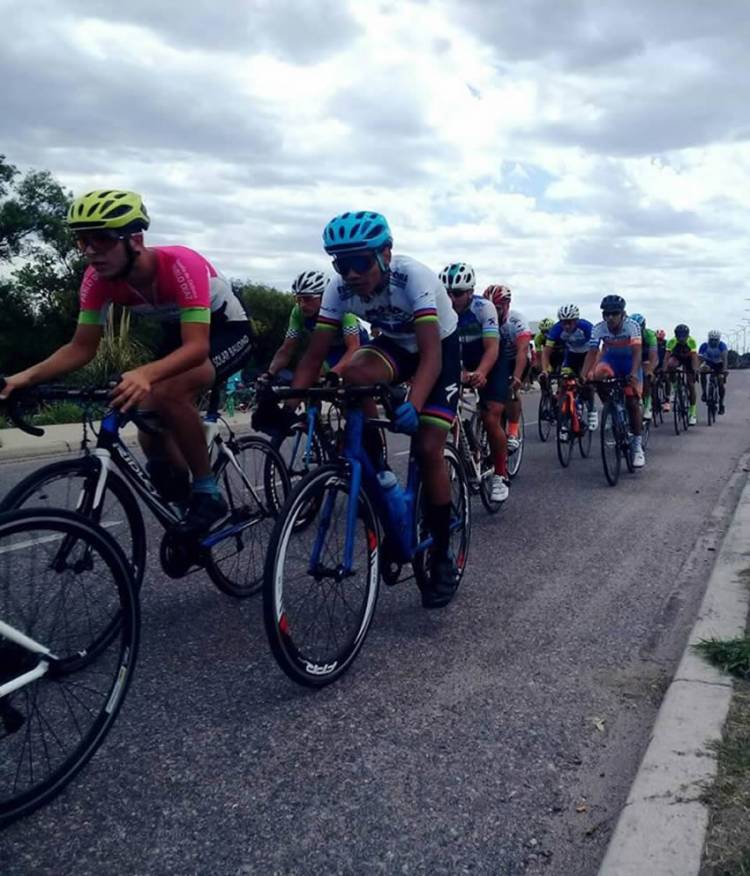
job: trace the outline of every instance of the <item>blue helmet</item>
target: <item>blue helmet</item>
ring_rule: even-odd
[[[642,314],[638,313],[629,314],[629,318],[633,321],[637,323],[642,329],[645,328],[646,322],[645,318]]]
[[[326,252],[333,255],[362,250],[373,250],[378,251],[388,245],[392,244],[392,235],[386,219],[379,213],[364,211],[357,212],[347,212],[333,218],[326,226],[323,233],[323,241]]]

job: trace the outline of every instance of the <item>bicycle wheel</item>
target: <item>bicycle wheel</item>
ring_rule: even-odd
[[[501,508],[504,502],[493,501],[491,497],[492,489],[492,479],[495,472],[494,462],[483,420],[477,413],[472,419],[472,428],[476,445],[479,449],[479,494],[483,505],[490,514],[496,514]]]
[[[519,432],[518,437],[519,441],[519,445],[517,449],[508,453],[508,475],[513,480],[518,474],[520,470],[523,457],[524,450],[525,432],[524,417],[522,412],[519,424]]]
[[[74,459],[51,463],[24,478],[10,490],[0,504],[0,512],[23,507],[29,507],[75,511],[92,520],[110,534],[122,550],[129,561],[136,588],[140,589],[145,569],[146,541],[144,521],[136,499],[124,480],[110,468],[100,506],[94,516],[93,503],[101,467],[100,461],[91,455]]]
[[[29,475],[12,488],[0,505],[0,511],[29,507],[76,512],[101,527],[112,536],[127,559],[137,593],[142,585],[146,559],[146,537],[143,517],[135,497],[126,483],[115,471],[109,470],[103,495],[98,509],[94,512],[93,505],[101,467],[100,461],[91,455],[79,458],[52,463]],[[106,647],[117,636],[120,619],[116,610],[89,643],[88,650],[94,652],[100,647]]]
[[[455,560],[458,571],[459,584],[465,572],[471,533],[470,492],[464,468],[452,445],[445,445],[444,457],[448,470],[451,487],[451,523],[450,550]],[[416,529],[418,541],[422,542],[430,536],[424,520],[423,508],[426,501],[423,483],[421,479],[415,499]],[[412,562],[415,578],[420,589],[424,589],[428,583],[429,571],[429,549],[416,552]]]
[[[281,669],[295,682],[312,687],[322,687],[336,680],[349,669],[363,644],[373,618],[379,590],[378,525],[369,497],[360,489],[353,538],[353,561],[350,573],[343,572],[350,479],[343,465],[328,464],[312,472],[292,491],[272,531],[266,558],[263,592],[264,624],[272,652]],[[310,507],[316,508],[315,519],[302,527],[296,525],[300,515],[308,515]]]
[[[673,411],[674,429],[676,435],[679,435],[682,428],[683,417],[682,419],[681,407],[683,402],[682,395],[682,386],[681,382],[676,382],[674,390]]]
[[[625,460],[628,471],[632,474],[635,470],[634,461],[634,453],[632,439],[632,435],[630,431],[629,413],[625,405],[618,405],[617,412],[617,429],[619,445],[621,449],[621,455]]]
[[[616,485],[619,478],[621,461],[616,418],[616,411],[613,404],[607,401],[602,410],[600,437],[602,461],[606,480],[612,486]]]
[[[651,421],[646,419],[642,419],[642,447],[644,451],[647,449],[650,437],[651,425]]]
[[[266,440],[253,436],[243,436],[229,443],[226,448],[232,455],[223,452],[217,461],[214,471],[229,509],[228,518],[221,524],[207,553],[205,569],[218,590],[240,599],[258,592],[262,588],[266,549],[274,523],[290,490],[289,474],[281,457]],[[214,542],[223,532],[225,536]]]
[[[707,422],[710,427],[715,421],[718,408],[718,389],[713,375],[710,375],[708,380],[707,403]]]
[[[138,649],[139,622],[138,601],[128,561],[109,534],[71,512],[24,509],[0,514],[0,620],[4,625],[0,632],[0,827],[34,810],[60,792],[97,750],[115,719],[132,677]],[[88,649],[92,636],[115,614],[120,618],[116,637],[93,655]],[[48,651],[40,654],[13,635],[21,633]],[[59,557],[62,544],[67,544],[64,561]]]
[[[570,403],[568,395],[563,398],[558,410],[556,428],[556,437],[557,453],[560,464],[564,468],[569,466],[574,441],[572,416],[569,407]]]
[[[681,408],[682,430],[686,432],[689,427],[689,399],[687,386],[682,382],[682,399]]]
[[[540,441],[544,443],[548,440],[552,425],[555,420],[554,404],[551,394],[542,392],[539,402],[537,426],[538,428],[538,434]]]
[[[583,431],[579,435],[578,439],[579,453],[582,458],[588,458],[591,452],[592,438],[592,433],[588,426],[588,423],[586,419],[588,411],[584,403],[584,411],[580,420],[580,427]]]

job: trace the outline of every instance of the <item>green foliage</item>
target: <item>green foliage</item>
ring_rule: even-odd
[[[112,306],[109,310],[101,341],[95,358],[76,377],[76,383],[101,385],[114,376],[132,369],[146,362],[152,357],[147,346],[131,332],[131,313],[125,308]]]
[[[741,678],[750,680],[750,638],[743,637],[732,639],[722,640],[714,638],[701,641],[694,646],[697,651],[702,654],[704,658],[716,665],[723,671]]]
[[[284,339],[289,319],[289,315],[294,304],[293,296],[265,286],[246,283],[237,285],[240,296],[251,319],[255,334],[255,350],[251,364],[257,371],[265,368]]]

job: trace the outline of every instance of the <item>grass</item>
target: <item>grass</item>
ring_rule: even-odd
[[[718,760],[718,770],[715,782],[704,794],[702,799],[709,809],[709,821],[700,876],[750,876],[750,637],[728,640],[704,640],[695,647],[708,660],[736,678],[733,697],[722,740],[713,747]]]

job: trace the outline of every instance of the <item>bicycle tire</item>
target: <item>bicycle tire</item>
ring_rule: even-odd
[[[60,660],[48,663],[47,673],[0,699],[0,828],[33,811],[60,793],[98,750],[118,713],[128,689],[137,659],[140,625],[139,602],[128,560],[110,535],[81,516],[64,510],[18,509],[0,515],[0,619],[49,648]],[[83,652],[89,637],[88,629],[96,596],[104,603],[103,615],[110,616],[117,604],[118,637],[95,656]],[[44,661],[10,639],[1,639],[0,683],[13,680]],[[55,570],[52,563],[36,562],[40,555],[54,552],[60,540],[72,540],[73,561],[63,570]],[[24,600],[34,607],[32,611],[23,609]],[[44,616],[49,609],[51,621]]]
[[[558,409],[556,428],[556,444],[558,460],[563,468],[567,468],[570,463],[574,438],[572,431],[573,424],[571,414],[569,408],[569,397],[566,395]]]
[[[472,428],[475,440],[479,450],[479,482],[478,487],[481,502],[489,514],[495,514],[499,512],[504,503],[500,501],[493,501],[491,497],[492,487],[492,477],[495,473],[494,461],[492,455],[486,430],[481,415],[477,414],[472,419]],[[465,473],[470,484],[470,477],[465,465]]]
[[[379,590],[379,527],[372,505],[364,489],[360,490],[354,548],[354,565],[352,575],[332,584],[325,578],[316,579],[310,572],[309,564],[311,547],[305,549],[304,544],[322,538],[322,554],[330,558],[330,570],[342,565],[346,530],[346,510],[350,481],[348,472],[342,464],[331,463],[314,470],[299,482],[289,496],[274,526],[267,551],[263,587],[263,612],[265,629],[274,658],[286,675],[299,684],[318,689],[337,680],[350,668],[364,643],[375,612]],[[326,642],[304,641],[304,636],[314,637],[317,621],[309,622],[303,601],[323,602],[325,620],[336,622],[337,610],[342,612],[341,626],[344,643],[339,647],[339,637],[326,636]],[[312,503],[316,508],[317,527],[310,522],[302,528],[295,525],[298,515],[307,513]],[[358,586],[352,581],[359,561],[365,571]],[[346,596],[337,601],[334,585],[345,584]],[[298,577],[301,582],[299,595],[293,592]],[[293,566],[298,556],[299,571],[295,576]],[[349,629],[342,629],[350,619]]]
[[[619,443],[615,418],[616,414],[613,402],[607,401],[603,407],[601,419],[600,441],[602,461],[605,477],[610,486],[616,486],[619,478],[621,463],[621,451]]]
[[[525,435],[525,429],[524,416],[522,411],[519,423],[519,447],[514,451],[508,453],[508,477],[512,480],[519,474],[524,453]]]
[[[689,426],[689,397],[687,385],[683,382],[682,385],[682,403],[681,407],[682,425],[682,430],[687,433]]]
[[[455,560],[458,572],[458,583],[460,584],[465,572],[471,536],[471,514],[470,491],[463,464],[451,445],[445,445],[444,458],[448,466],[451,486],[451,510],[452,530],[450,540],[450,550]],[[429,571],[429,550],[415,552],[412,564],[417,584],[421,591],[428,585]],[[420,542],[426,539],[429,534],[424,520],[423,507],[425,501],[423,481],[420,481],[415,498],[415,531]]]
[[[582,458],[589,458],[591,453],[591,449],[593,437],[592,432],[589,428],[586,421],[582,420],[580,424],[583,431],[579,434],[578,441],[579,453]]]
[[[12,488],[0,504],[0,511],[29,507],[67,510],[79,514],[102,528],[111,535],[127,558],[136,591],[140,591],[145,570],[147,546],[144,519],[136,498],[127,483],[112,469],[108,471],[105,491],[98,514],[92,517],[93,501],[101,464],[95,456],[86,456],[52,463],[27,476]],[[117,615],[113,616],[88,646],[88,651],[94,654],[99,647],[106,647],[117,634],[119,619]],[[56,482],[69,485],[57,490],[51,486]],[[107,496],[113,497],[112,504],[107,503]]]
[[[681,407],[682,401],[681,386],[681,382],[676,382],[674,391],[673,412],[674,428],[675,434],[679,436],[681,430],[682,424]]]
[[[226,455],[220,456],[213,470],[229,509],[227,520],[218,524],[218,529],[242,527],[216,543],[206,552],[205,568],[214,585],[225,594],[238,598],[246,598],[260,591],[263,583],[266,548],[274,522],[290,491],[290,481],[287,468],[279,453],[265,439],[255,436],[243,436],[231,442],[228,447],[243,473],[242,477]],[[250,458],[252,464],[241,462]]]
[[[551,394],[542,392],[539,402],[538,411],[537,430],[540,441],[544,443],[548,440],[552,425],[555,419],[554,404]]]

